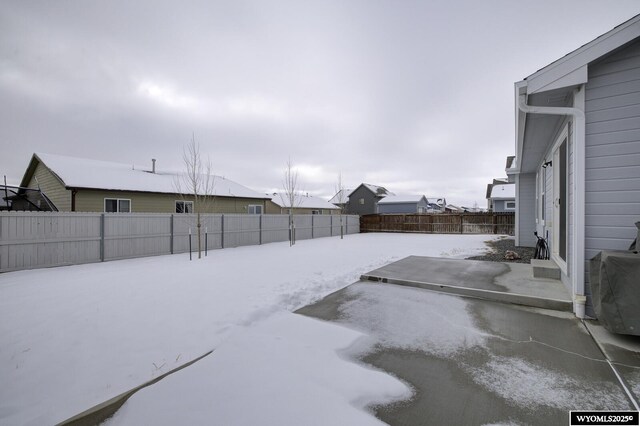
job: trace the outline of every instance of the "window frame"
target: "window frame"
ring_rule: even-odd
[[[175,214],[189,214],[193,213],[194,209],[194,203],[193,201],[181,200],[175,200],[174,207]],[[183,203],[183,210],[182,212],[178,212],[177,208],[179,203]],[[187,211],[186,205],[190,205],[191,207],[190,211]]]
[[[509,201],[505,200],[505,210],[515,210],[516,208],[516,201]],[[512,207],[509,207],[509,204],[512,204]]]
[[[106,213],[131,213],[132,211],[132,204],[131,199],[122,198],[106,197],[105,197],[103,201],[103,211]],[[107,201],[116,201],[116,211],[107,211]],[[121,211],[121,202],[122,202],[124,201],[128,202],[129,206],[129,207],[128,211]]]
[[[249,204],[247,207],[247,214],[256,214],[260,215],[263,214],[263,205],[259,204]],[[256,208],[259,208],[260,212],[256,212]],[[253,212],[251,212],[251,210],[253,207]]]

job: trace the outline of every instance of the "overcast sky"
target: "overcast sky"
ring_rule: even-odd
[[[0,2],[0,173],[13,183],[19,182],[34,151],[150,166],[154,157],[160,169],[180,170],[182,149],[194,133],[203,153],[210,156],[215,172],[261,192],[279,190],[288,157],[298,167],[302,186],[310,194],[331,198],[340,170],[347,188],[365,182],[384,186],[395,193],[445,196],[451,204],[485,206],[485,188],[492,178],[504,176],[505,158],[514,152],[514,83],[639,13],[639,0],[431,1],[320,0],[260,1],[5,1]]]

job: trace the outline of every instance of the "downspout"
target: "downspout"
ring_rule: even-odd
[[[77,189],[73,188],[75,189],[71,189],[71,212],[75,212],[76,210],[76,199]]]
[[[519,94],[518,107],[523,113],[571,116],[573,119],[573,153],[574,157],[573,166],[574,186],[575,184],[573,214],[574,222],[572,262],[572,279],[574,311],[578,318],[584,318],[586,301],[584,280],[585,266],[584,260],[585,198],[585,128],[586,124],[584,110],[578,107],[552,107],[534,106],[526,104],[526,94]],[[584,86],[580,86],[574,93],[574,105],[584,106]]]

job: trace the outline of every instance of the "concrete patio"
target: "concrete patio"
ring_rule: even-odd
[[[409,257],[364,275],[362,280],[296,312],[301,314],[342,324],[365,332],[374,339],[373,348],[358,357],[363,362],[390,373],[411,385],[416,392],[410,401],[372,408],[378,418],[392,425],[445,424],[514,424],[567,425],[570,410],[636,410],[640,378],[640,339],[633,337],[611,335],[594,321],[581,321],[566,309],[571,302],[562,284],[529,278],[530,266],[473,261]],[[392,336],[405,330],[414,337],[417,331],[421,334],[418,343],[409,344]],[[455,350],[442,350],[448,336],[462,342]],[[417,302],[413,305],[394,302],[399,299]],[[424,310],[434,311],[431,320]],[[433,328],[434,321],[445,326]],[[447,306],[458,306],[456,312]]]

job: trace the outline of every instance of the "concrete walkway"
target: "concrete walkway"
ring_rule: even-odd
[[[533,278],[532,267],[526,264],[491,262],[471,260],[410,256],[370,272],[362,276],[361,280],[384,282],[421,288],[460,295],[529,306],[572,312],[572,300],[564,285],[558,280]]]
[[[413,387],[416,393],[410,401],[371,408],[378,418],[392,425],[455,424],[473,425],[500,424],[568,425],[569,410],[635,410],[640,389],[640,338],[612,336],[595,322],[582,322],[571,313],[561,310],[524,306],[521,299],[507,304],[508,299],[487,300],[492,293],[528,295],[540,300],[547,299],[570,302],[563,287],[547,288],[528,278],[526,265],[507,265],[498,263],[410,257],[364,275],[364,279],[296,312],[336,323],[365,332],[374,340],[371,349],[359,356],[360,361],[393,374]],[[452,288],[468,297],[450,295]]]

